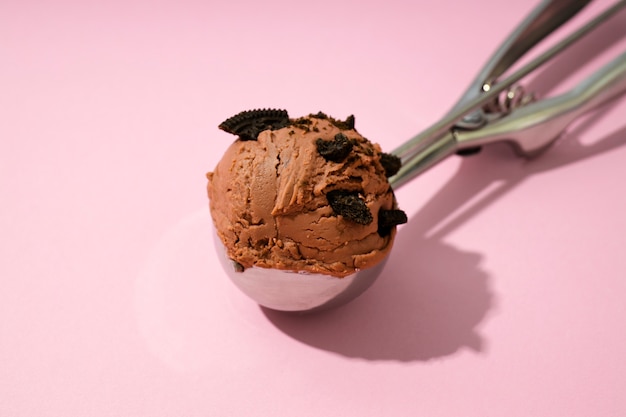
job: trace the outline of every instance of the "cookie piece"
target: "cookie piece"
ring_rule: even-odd
[[[373,221],[373,217],[364,200],[360,197],[358,192],[345,190],[334,190],[327,193],[327,198],[331,207],[335,213],[341,215],[348,220],[355,222],[362,225],[368,225]]]
[[[391,231],[394,226],[401,224],[407,223],[408,219],[406,214],[404,211],[395,209],[391,210],[383,210],[381,209],[378,214],[378,231],[379,235],[383,237],[388,235]]]
[[[319,154],[327,160],[338,163],[343,161],[350,153],[353,147],[353,143],[342,133],[337,133],[333,140],[325,140],[321,138],[316,140],[316,146]]]
[[[396,174],[400,170],[401,166],[401,160],[398,156],[391,154],[386,153],[382,153],[381,156],[380,161],[385,171],[386,177],[390,177]]]
[[[258,134],[265,130],[276,130],[290,125],[290,120],[286,110],[270,109],[257,109],[255,110],[243,111],[227,119],[219,125],[219,129],[238,136],[242,140],[257,140]]]

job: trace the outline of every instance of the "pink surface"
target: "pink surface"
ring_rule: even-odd
[[[204,177],[233,138],[215,128],[222,120],[244,109],[281,106],[295,116],[322,110],[341,118],[354,113],[359,131],[390,150],[444,114],[499,41],[535,3],[527,1],[421,2],[219,2],[63,2],[46,5],[26,0],[0,3],[0,233],[0,416],[520,416],[626,416],[626,302],[626,216],[626,163],[626,100],[614,102],[572,127],[557,145],[535,161],[518,160],[506,146],[495,146],[470,159],[451,158],[396,193],[411,220],[401,231],[383,277],[365,295],[346,307],[316,316],[296,317],[265,311],[239,293],[219,267],[212,245]],[[621,14],[527,84],[542,93],[558,80],[565,89],[575,78],[626,49],[626,13]],[[589,12],[610,4],[599,0]]]

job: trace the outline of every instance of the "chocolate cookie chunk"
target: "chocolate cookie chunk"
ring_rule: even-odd
[[[336,162],[338,163],[343,161],[350,153],[353,147],[353,143],[342,133],[337,133],[334,138],[334,140],[325,140],[321,138],[317,139],[316,142],[318,153],[328,161]]]
[[[385,170],[386,177],[390,177],[396,174],[400,170],[401,166],[401,159],[395,155],[386,153],[382,153],[380,161],[383,166]]]
[[[282,128],[290,125],[290,120],[287,111],[275,109],[257,109],[255,110],[243,111],[231,117],[220,124],[219,128],[227,132],[238,136],[242,140],[257,140],[258,134],[263,131],[269,129],[274,130]]]
[[[358,192],[343,190],[334,190],[327,193],[327,198],[331,207],[336,214],[340,214],[347,219],[362,225],[368,225],[373,221],[373,217],[364,200],[360,197]]]
[[[378,232],[380,236],[386,236],[390,233],[392,228],[397,225],[406,223],[408,220],[407,216],[405,212],[401,210],[384,210],[380,209],[378,216]]]

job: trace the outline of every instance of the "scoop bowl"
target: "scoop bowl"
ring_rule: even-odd
[[[220,263],[230,279],[240,290],[260,305],[273,310],[304,313],[320,311],[337,307],[352,301],[370,287],[375,281],[383,268],[387,258],[371,268],[361,270],[343,278],[339,278],[322,274],[303,272],[296,272],[267,268],[253,267],[243,270],[233,261],[228,257],[225,249],[218,236],[214,232],[214,242]]]

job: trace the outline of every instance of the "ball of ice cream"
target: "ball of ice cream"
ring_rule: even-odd
[[[207,174],[211,214],[218,235],[225,247],[228,256],[243,268],[257,267],[317,273],[343,277],[362,269],[371,267],[382,261],[392,247],[396,224],[406,223],[406,214],[397,209],[393,192],[387,178],[399,170],[400,162],[397,157],[383,153],[378,145],[370,142],[355,130],[353,116],[342,122],[322,113],[291,120],[285,110],[254,110],[240,113],[221,123],[220,128],[239,137],[227,150],[215,169]]]

